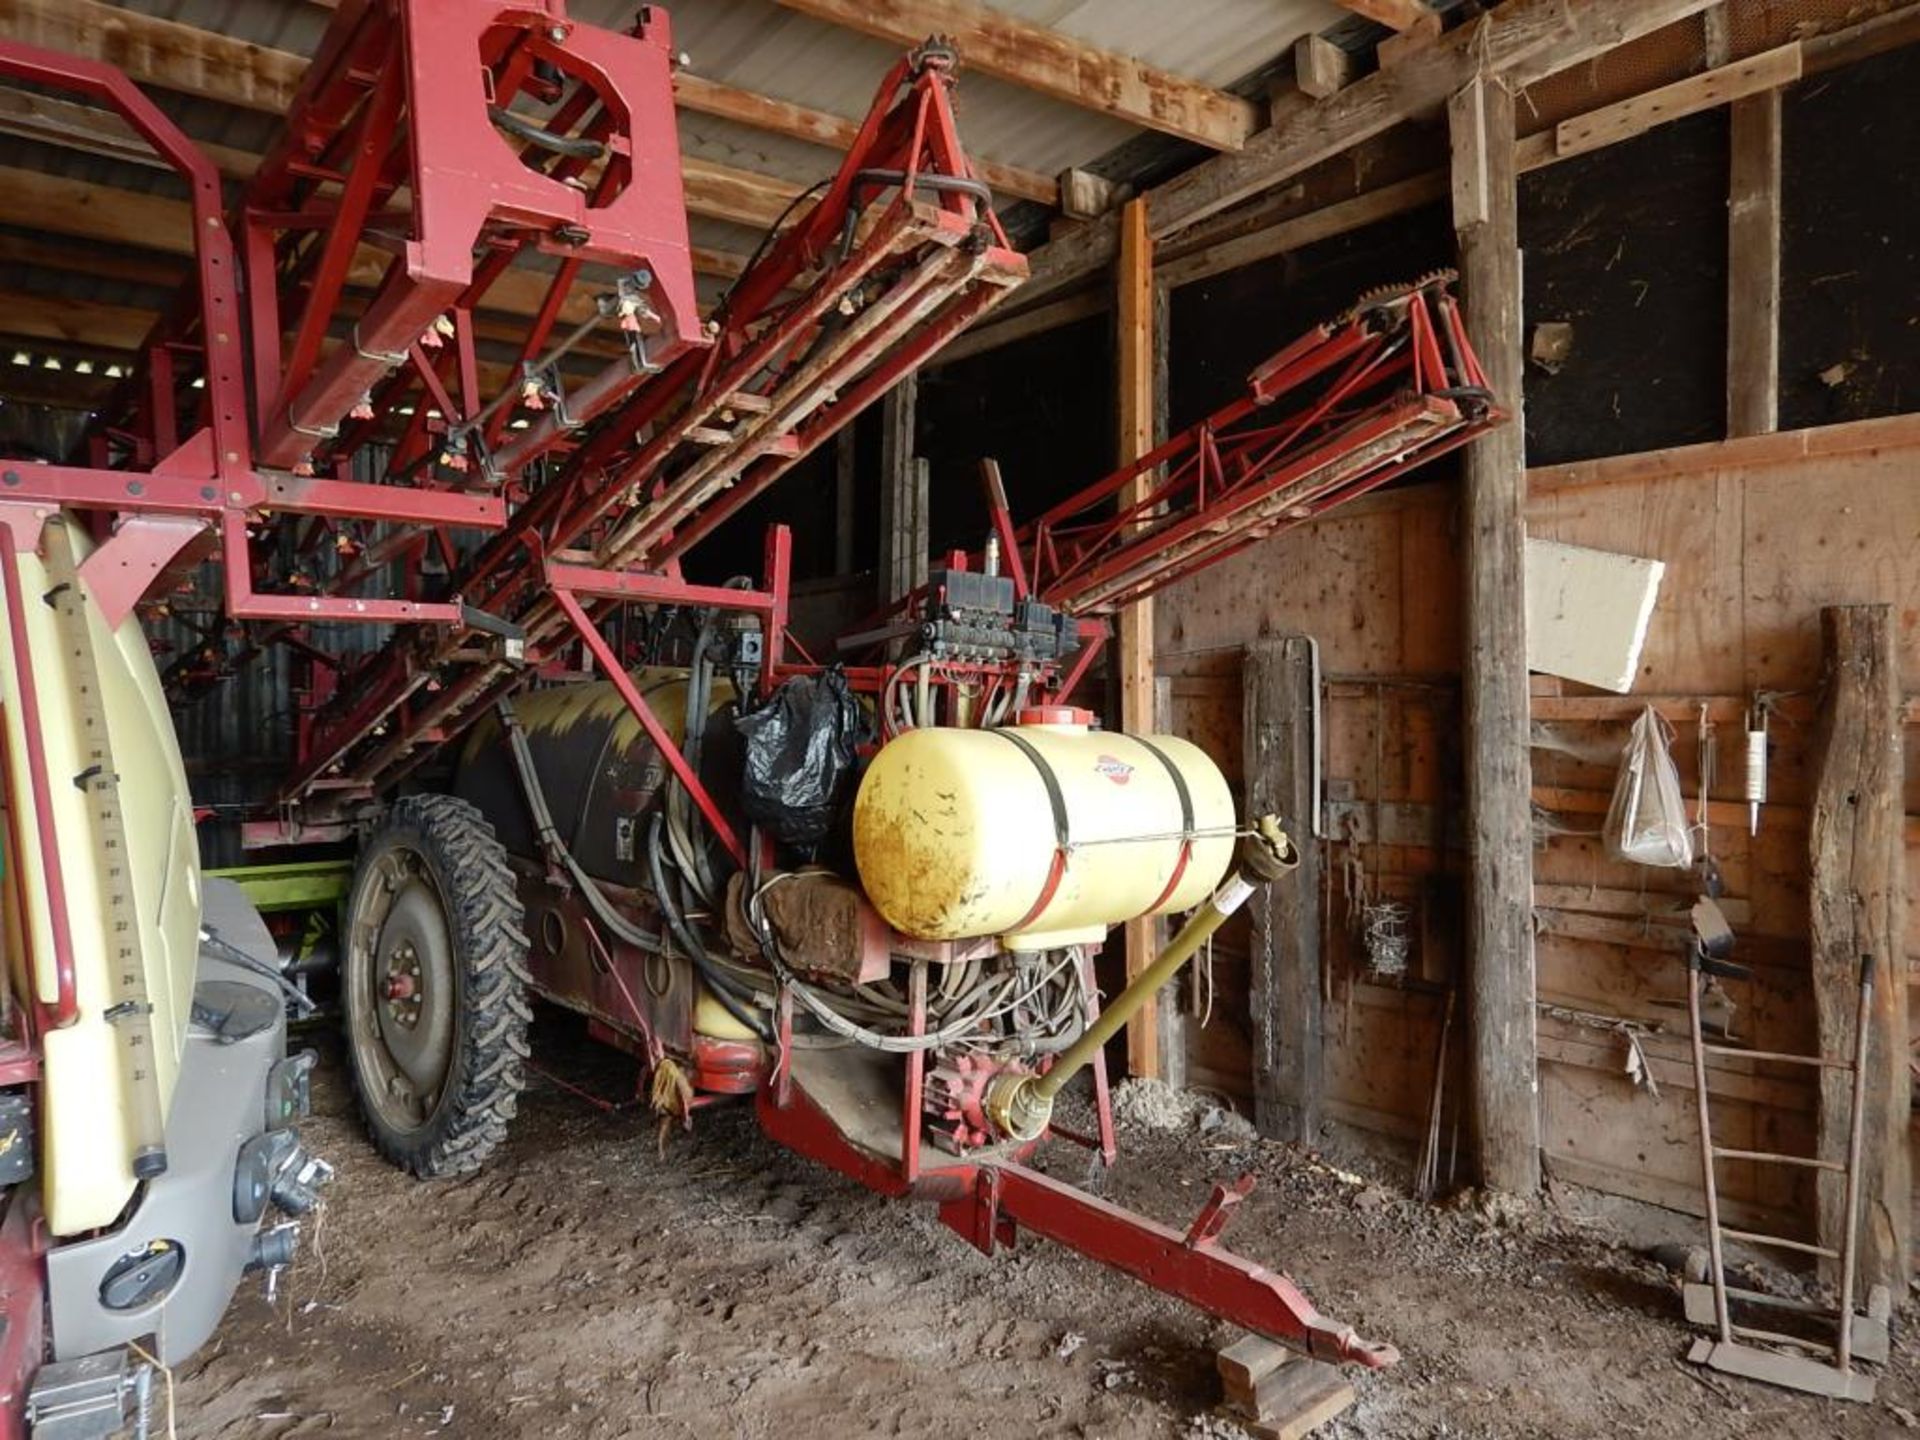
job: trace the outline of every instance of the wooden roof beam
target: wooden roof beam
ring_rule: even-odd
[[[933,34],[953,37],[966,68],[1138,126],[1183,138],[1216,150],[1238,151],[1264,121],[1262,107],[1242,97],[1154,67],[1131,56],[1093,46],[1060,32],[966,0],[891,0],[884,5],[865,0],[776,0],[786,8],[905,47],[917,46]]]
[[[1403,32],[1414,29],[1436,13],[1422,0],[1335,0],[1336,4],[1356,15],[1384,26],[1396,32]]]
[[[132,164],[168,171],[173,167],[149,147],[117,113],[53,97],[0,87],[0,132]],[[689,209],[695,214],[765,229],[799,190],[796,185],[686,156],[682,167]],[[262,157],[250,151],[196,142],[228,178],[245,179],[256,170]],[[739,273],[745,258],[697,246],[694,251],[695,267],[700,273],[729,278]],[[140,243],[135,237],[123,243]]]
[[[41,342],[103,356],[99,364],[112,360],[131,365],[160,315],[156,310],[0,289],[0,351],[9,351],[12,342]],[[491,389],[503,386],[511,374],[509,367],[482,359],[482,378]],[[511,341],[511,335],[503,334],[496,323],[480,322],[475,332],[482,341]],[[0,353],[0,361],[10,360],[10,353]]]
[[[113,64],[136,82],[268,113],[286,114],[309,62],[303,57],[94,0],[0,0],[0,31],[14,40]]]
[[[0,0],[0,32],[28,43],[116,65],[138,83],[274,114],[286,113],[307,67],[308,58],[92,0]],[[676,80],[676,94],[682,107],[844,151],[858,130],[857,122],[682,73]],[[56,138],[62,126],[75,123],[72,111],[92,108],[15,91],[0,106],[0,119],[42,131],[35,138]],[[1015,167],[976,162],[983,180],[1004,193],[1054,204],[1058,191],[1050,178]],[[727,194],[752,197],[752,173],[701,162],[706,180],[728,186]],[[260,158],[223,147],[201,145],[230,178],[246,178]],[[721,213],[697,209],[690,194],[689,207],[710,217],[750,225],[765,210],[748,199],[745,211]],[[121,150],[133,147],[151,158],[143,142],[120,124]],[[765,177],[755,177],[793,193],[800,187]],[[77,134],[89,138],[85,121]]]
[[[138,351],[158,316],[156,311],[9,289],[0,291],[0,334],[10,337],[48,341],[94,349],[129,352]]]
[[[0,133],[124,162],[172,172],[174,166],[155,151],[117,112],[53,96],[0,86]],[[256,171],[262,157],[250,151],[196,140],[195,145],[228,180],[246,180]]]
[[[48,234],[122,247],[135,253],[191,258],[193,229],[190,206],[164,196],[122,190],[72,178],[0,166],[0,188],[23,215],[31,215],[34,228]],[[548,282],[543,272],[515,268],[500,278],[489,292],[481,310],[519,319],[535,315],[545,298]],[[69,267],[61,267],[59,247],[15,239],[0,239],[0,257],[55,268],[79,268],[88,273],[103,273],[90,255],[68,255]],[[348,284],[371,290],[379,285],[389,257],[363,247],[349,270]],[[699,251],[695,261],[703,273],[725,276],[737,274],[744,260],[729,253]],[[137,274],[123,264],[117,278],[160,285],[185,282],[189,274],[185,265],[176,266],[171,281],[153,278],[159,271],[143,264]],[[570,324],[586,319],[593,306],[583,287],[578,287],[561,314]]]
[[[860,128],[857,121],[732,86],[682,70],[674,77],[678,108],[727,120],[753,128],[783,135],[843,153],[850,147]],[[1059,199],[1058,183],[1051,177],[1028,169],[975,158],[972,163],[982,179],[998,194],[1056,207]]]
[[[0,132],[170,172],[171,165],[147,146],[117,113],[50,97],[0,89]],[[796,184],[690,156],[681,157],[687,207],[691,213],[756,229],[769,227],[801,189]],[[243,179],[257,167],[261,156],[228,147],[202,145],[227,176]],[[722,273],[738,273],[737,264]]]
[[[1567,6],[1563,0],[1508,0],[1505,4],[1405,57],[1395,68],[1370,75],[1318,102],[1288,109],[1273,128],[1256,135],[1238,152],[1216,156],[1150,190],[1149,218],[1156,238],[1164,238],[1280,184],[1323,161],[1412,118],[1440,112],[1449,97],[1478,75],[1494,75],[1511,87],[1524,86],[1707,8],[1715,0],[1617,0],[1609,5]],[[1117,255],[1117,223],[1107,217],[1083,224],[1032,253],[1030,278],[1019,297],[1027,304],[1095,273]]]

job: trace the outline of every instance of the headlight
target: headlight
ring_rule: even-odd
[[[270,1069],[267,1080],[265,1126],[270,1131],[282,1129],[308,1115],[311,1107],[311,1077],[317,1058],[313,1051],[307,1050],[283,1058]]]
[[[275,1134],[262,1134],[243,1144],[237,1155],[232,1192],[232,1212],[235,1222],[244,1225],[256,1224],[264,1213],[270,1196],[274,1174],[281,1157]]]

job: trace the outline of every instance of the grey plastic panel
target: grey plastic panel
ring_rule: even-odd
[[[165,1132],[170,1168],[147,1185],[121,1229],[87,1240],[58,1246],[47,1256],[54,1358],[70,1360],[153,1333],[165,1364],[179,1364],[210,1337],[243,1275],[257,1226],[237,1224],[232,1217],[233,1175],[239,1148],[265,1128],[267,1074],[285,1052],[285,1021],[277,995],[273,1025],[226,1044],[196,1024],[190,1028]],[[181,1278],[168,1295],[139,1309],[113,1312],[100,1302],[100,1283],[118,1259],[159,1239],[179,1242],[186,1256]],[[269,931],[236,884],[210,878],[205,881],[203,924],[227,942],[273,966],[275,951]],[[272,992],[271,980],[202,949],[197,980],[244,984]]]

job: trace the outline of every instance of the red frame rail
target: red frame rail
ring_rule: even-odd
[[[104,407],[84,464],[8,468],[0,501],[76,508],[118,523],[141,590],[174,584],[217,549],[227,616],[254,624],[240,655],[289,646],[303,695],[296,768],[258,842],[337,832],[349,809],[390,786],[583,638],[547,564],[650,577],[658,599],[679,587],[678,558],[1001,299],[1025,274],[960,143],[953,115],[954,55],[932,42],[889,71],[841,166],[773,232],[707,322],[696,305],[673,111],[671,33],[665,13],[648,5],[625,34],[577,23],[560,0],[343,0],[289,110],[286,132],[228,211],[212,164],[126,77],[110,67],[0,40],[0,74],[111,103],[190,184],[196,279],[143,342],[138,369]],[[544,293],[508,367],[492,368],[482,354],[478,318],[508,282]],[[334,644],[330,623],[399,627],[378,651]],[[571,605],[595,621],[630,597],[576,588]],[[444,584],[422,579],[427,555],[445,563]],[[457,532],[500,532],[471,550]],[[777,663],[785,615],[769,632]]]
[[[471,660],[471,636],[450,631],[425,651],[400,637],[372,659],[340,673],[326,688],[335,698],[314,713],[304,753],[279,799],[291,822],[257,832],[259,838],[288,838],[399,780],[500,699],[529,683],[539,663],[582,636],[578,621],[548,580],[550,562],[563,554],[596,571],[654,575],[653,598],[697,604],[679,580],[677,562],[687,549],[770,485],[1002,297],[1025,273],[1025,260],[1010,249],[958,139],[952,115],[953,59],[942,47],[929,46],[900,61],[886,78],[845,159],[819,199],[772,239],[715,313],[711,346],[681,355],[569,450],[500,534],[477,550],[451,581],[465,603],[512,626],[523,653]],[[576,608],[595,621],[626,596],[587,593]],[[536,419],[521,444],[540,445],[557,420]],[[768,628],[775,663],[784,637],[784,622]],[[785,575],[784,541],[768,567]],[[509,445],[499,457],[519,464],[523,453]],[[785,599],[784,578],[768,591]]]

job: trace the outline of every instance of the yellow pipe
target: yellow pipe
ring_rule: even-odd
[[[1175,938],[1058,1059],[1044,1076],[1004,1074],[990,1086],[985,1107],[991,1120],[1004,1135],[1023,1142],[1038,1138],[1050,1124],[1055,1098],[1068,1081],[1132,1020],[1260,885],[1278,878],[1298,865],[1298,852],[1273,815],[1262,816],[1241,846],[1237,866],[1206,903],[1200,906]]]

